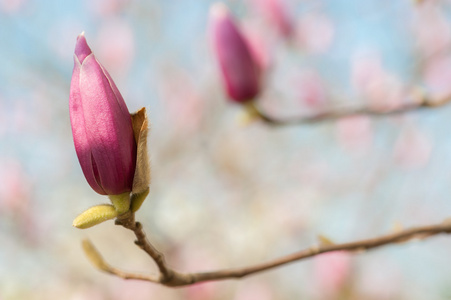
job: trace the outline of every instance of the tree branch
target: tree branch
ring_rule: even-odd
[[[115,225],[120,225],[128,229],[133,231],[137,239],[135,242],[135,244],[148,254],[156,263],[160,273],[159,282],[164,283],[170,280],[173,276],[173,270],[168,267],[164,259],[164,255],[155,248],[148,240],[145,233],[142,228],[142,226],[139,222],[135,222],[134,212],[129,211],[125,214],[120,216],[116,219]]]
[[[250,275],[278,267],[286,264],[305,259],[324,253],[336,251],[359,252],[359,253],[382,246],[406,242],[415,239],[423,239],[440,234],[451,234],[451,221],[447,220],[441,223],[433,225],[412,228],[381,236],[374,238],[339,244],[321,244],[317,246],[313,246],[298,252],[264,263],[242,268],[234,268],[208,272],[192,273],[180,273],[172,269],[166,264],[163,254],[156,249],[147,239],[140,223],[134,222],[134,217],[129,215],[128,219],[115,222],[133,231],[137,239],[136,244],[147,253],[151,256],[158,266],[160,273],[159,277],[153,276],[149,276],[125,272],[112,267],[104,261],[100,254],[89,241],[83,241],[83,247],[86,254],[95,267],[101,270],[125,279],[136,279],[159,283],[166,286],[175,287],[183,286],[201,282],[241,278]]]
[[[275,118],[270,116],[265,113],[252,102],[248,103],[246,107],[248,109],[249,113],[256,116],[266,123],[272,126],[303,125],[301,124],[312,124],[324,121],[331,121],[350,116],[359,115],[368,115],[374,117],[386,116],[399,114],[413,111],[428,108],[436,108],[448,104],[451,100],[451,96],[448,96],[441,99],[431,99],[424,97],[419,98],[416,102],[407,103],[392,109],[380,109],[368,107],[356,107],[338,108],[314,114],[315,115],[286,119],[284,120]]]
[[[119,269],[113,267],[106,262],[103,258],[99,252],[89,240],[86,239],[82,241],[82,246],[85,254],[93,265],[100,270],[125,279],[134,279],[147,281],[159,283],[159,280],[158,276],[149,276],[140,274],[132,273],[128,273]]]

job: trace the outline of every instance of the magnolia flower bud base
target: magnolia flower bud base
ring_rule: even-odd
[[[126,213],[130,208],[130,193],[127,193],[129,192],[118,195],[110,195],[108,196],[112,203],[118,214],[119,215]]]
[[[131,115],[134,136],[137,146],[136,166],[133,180],[132,191],[123,193],[118,195],[108,195],[112,205],[106,204],[99,205],[92,207],[81,214],[73,221],[73,226],[82,229],[88,228],[111,219],[124,217],[126,215],[135,213],[139,209],[149,193],[150,177],[150,168],[147,149],[148,122],[145,108],[143,108]]]
[[[240,115],[238,121],[240,125],[245,126],[246,126],[254,122],[262,119],[262,116],[260,112],[255,105],[254,101],[249,101],[244,104],[244,109]]]

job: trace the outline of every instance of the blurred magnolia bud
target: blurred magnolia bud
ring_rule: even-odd
[[[259,69],[246,40],[235,23],[226,6],[222,3],[216,3],[211,7],[210,16],[210,37],[214,50],[215,55],[220,67],[223,83],[227,94],[231,100],[240,103],[248,102],[254,99],[260,91]]]

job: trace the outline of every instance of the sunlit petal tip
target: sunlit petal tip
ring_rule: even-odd
[[[75,54],[80,64],[83,63],[83,62],[87,56],[91,54],[92,52],[89,46],[88,45],[83,31],[77,38],[77,40],[75,50]]]

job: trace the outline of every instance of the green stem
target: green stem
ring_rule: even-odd
[[[116,210],[119,215],[123,214],[129,211],[130,209],[130,194],[131,193],[127,192],[122,194],[116,195],[110,195],[108,196]]]

